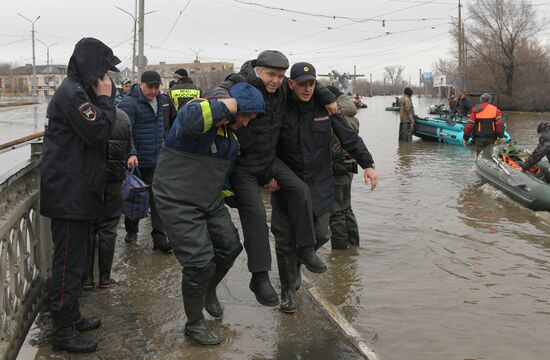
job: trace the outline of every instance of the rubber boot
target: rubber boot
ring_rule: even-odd
[[[103,242],[100,242],[98,248],[98,256],[99,278],[99,288],[110,288],[115,282],[111,277],[111,271],[114,255],[114,243],[112,247],[108,244],[104,244]]]
[[[315,250],[313,246],[305,247],[298,248],[297,255],[299,261],[304,264],[309,271],[316,273],[322,273],[326,271],[327,267],[325,263],[320,259]]]
[[[223,314],[223,310],[221,305],[217,297],[216,290],[217,286],[225,276],[231,267],[232,263],[228,265],[226,264],[218,264],[215,271],[213,275],[209,280],[208,285],[206,289],[205,300],[205,304],[204,306],[207,312],[213,317],[217,319],[221,318]]]
[[[183,298],[185,312],[187,317],[187,321],[185,325],[185,334],[193,341],[201,345],[216,345],[221,343],[221,339],[211,331],[205,319],[202,311],[204,306],[204,296],[192,297],[188,296]]]
[[[271,307],[276,306],[279,304],[278,296],[270,281],[269,276],[267,271],[262,272],[257,272],[252,274],[252,278],[249,285],[250,290],[254,293],[257,300],[260,304]]]
[[[71,314],[71,318],[73,323],[76,330],[81,331],[86,331],[96,329],[101,326],[101,320],[97,317],[92,317],[86,318],[81,315],[79,308],[79,301],[77,300],[70,305]]]
[[[51,337],[52,348],[57,351],[67,351],[73,353],[87,353],[96,351],[98,344],[96,340],[84,338],[75,327],[72,320],[72,316],[70,308],[66,308],[59,312],[52,312],[54,331]]]
[[[281,256],[277,256],[277,260],[279,272],[279,276],[281,285],[281,302],[279,308],[281,311],[290,314],[296,312],[297,307],[296,300],[296,291],[297,269],[296,261],[294,256],[283,257]]]
[[[296,290],[297,292],[300,288],[302,283],[302,279],[301,270],[302,264],[299,262],[297,262],[297,268],[296,285]]]

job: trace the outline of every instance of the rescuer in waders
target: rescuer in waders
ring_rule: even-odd
[[[491,104],[491,97],[489,93],[485,93],[480,96],[480,103],[471,109],[470,120],[464,127],[464,146],[468,146],[468,141],[471,136],[478,152],[488,145],[496,143],[500,140],[503,144],[505,143],[504,130],[504,126],[501,115],[501,111],[495,106]]]
[[[87,269],[87,253],[92,224],[98,217],[103,207],[103,203],[107,164],[107,140],[116,118],[112,87],[107,71],[118,71],[115,65],[121,62],[107,45],[94,38],[83,38],[76,45],[68,65],[68,76],[56,91],[47,108],[41,171],[40,212],[43,216],[51,218],[51,232],[54,245],[50,303],[54,328],[51,340],[54,349],[72,352],[94,352],[98,341],[82,337],[80,332],[100,327],[99,318],[82,318],[79,308],[79,297],[84,274]]]
[[[199,99],[193,100],[180,109],[162,150],[153,181],[154,194],[162,221],[172,244],[174,254],[182,266],[182,296],[186,315],[185,334],[198,344],[215,345],[221,342],[220,338],[211,331],[203,315],[203,307],[215,318],[221,318],[223,311],[216,294],[216,287],[227,273],[242,250],[237,230],[232,222],[221,193],[228,187],[228,180],[240,145],[234,132],[238,127],[245,126],[258,114],[264,112],[264,102],[261,93],[251,85],[243,82],[231,87],[229,99]]]

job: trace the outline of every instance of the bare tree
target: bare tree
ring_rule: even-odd
[[[390,81],[392,87],[392,91],[394,95],[396,93],[397,85],[402,83],[402,75],[404,68],[403,66],[399,65],[389,65],[384,68],[385,73],[385,77]]]
[[[475,0],[467,6],[471,17],[466,32],[467,45],[471,51],[470,56],[488,65],[488,69],[496,79],[502,80],[502,92],[511,98],[514,93],[514,81],[519,67],[525,64],[520,61],[519,52],[529,46],[530,42],[535,41],[534,37],[542,30],[542,24],[537,19],[537,14],[531,1],[525,0]]]

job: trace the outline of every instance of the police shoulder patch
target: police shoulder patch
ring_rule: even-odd
[[[81,115],[85,120],[90,121],[95,121],[96,117],[96,111],[92,104],[90,102],[86,102],[79,106],[79,111]]]

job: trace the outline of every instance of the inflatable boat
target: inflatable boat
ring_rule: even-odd
[[[481,151],[476,160],[476,171],[484,180],[502,191],[508,196],[525,207],[538,211],[550,211],[550,174],[550,164],[545,159],[524,173],[518,164],[528,156],[527,152],[514,146],[504,145],[490,145]],[[515,148],[513,152],[509,150]]]
[[[417,117],[415,120],[414,135],[425,140],[436,141],[446,144],[457,145],[463,145],[464,141],[464,125],[469,121],[467,117],[441,115],[441,116],[421,118]],[[505,136],[506,142],[510,142],[510,136],[505,130]],[[471,138],[467,140],[471,143]]]

